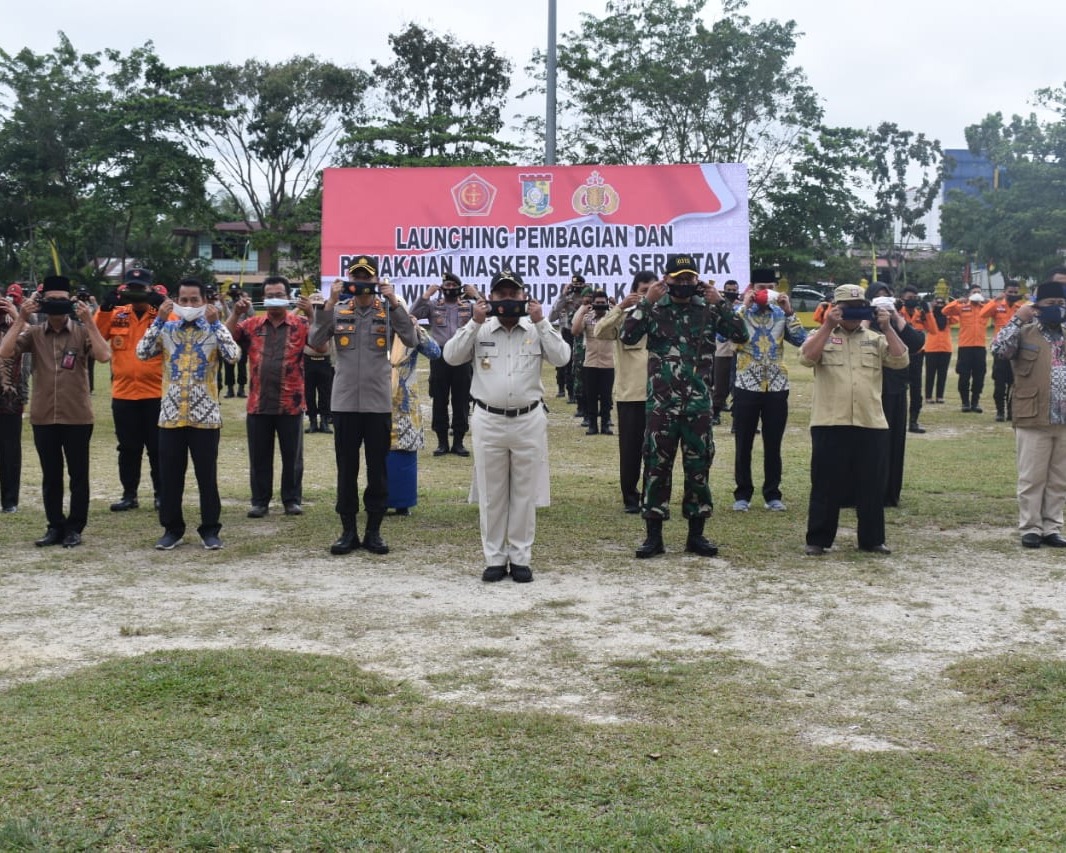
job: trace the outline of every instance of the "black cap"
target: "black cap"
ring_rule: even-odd
[[[917,295],[919,292],[917,286],[913,284],[905,284],[901,290],[901,295],[909,292]]]
[[[576,274],[572,276],[571,281],[572,284],[585,284],[586,282],[584,277],[580,274]]]
[[[452,283],[456,285],[461,287],[462,283],[459,277],[455,274],[451,272],[444,272],[442,282],[445,283]]]
[[[367,256],[360,256],[347,268],[347,273],[350,277],[357,271],[362,270],[369,273],[373,277],[377,276],[378,272],[378,268],[377,259]]]
[[[47,291],[63,291],[70,292],[71,282],[69,278],[61,275],[52,275],[43,279],[42,286],[42,292]]]
[[[135,267],[126,271],[122,284],[131,285],[139,285],[148,288],[152,283],[153,275],[150,270]]]
[[[667,276],[675,276],[684,273],[690,273],[698,276],[698,271],[697,266],[693,258],[689,255],[672,254],[667,256],[665,271]]]
[[[1066,289],[1062,283],[1054,280],[1050,280],[1042,283],[1036,288],[1035,300],[1039,301],[1046,298],[1063,298],[1066,294]]]
[[[757,268],[752,270],[751,277],[751,283],[756,284],[775,284],[777,281],[776,271],[771,268]]]
[[[496,273],[491,280],[490,291],[495,290],[500,284],[509,283],[516,285],[521,288],[524,284],[520,276],[508,269]]]

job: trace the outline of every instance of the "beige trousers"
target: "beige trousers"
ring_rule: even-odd
[[[1018,473],[1017,489],[1019,508],[1019,530],[1022,534],[1036,533],[1044,536],[1061,532],[1063,524],[1063,507],[1066,500],[1066,425],[1051,425],[1043,427],[1020,427],[1015,429]]]

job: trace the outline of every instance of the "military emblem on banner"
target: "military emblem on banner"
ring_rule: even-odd
[[[486,216],[490,214],[497,190],[493,185],[476,174],[472,174],[454,186],[451,192],[458,216]]]
[[[532,218],[540,218],[553,212],[550,202],[550,194],[552,178],[552,174],[520,174],[518,178],[522,189],[522,205],[519,209],[519,212]]]
[[[597,171],[593,171],[584,185],[578,187],[572,197],[572,204],[574,211],[582,215],[610,215],[617,211],[620,201],[619,195],[614,189]]]

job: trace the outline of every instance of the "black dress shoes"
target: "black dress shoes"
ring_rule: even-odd
[[[449,449],[447,444],[439,444],[437,448],[433,452],[432,456],[438,457],[443,456],[449,453]]]
[[[80,534],[76,532],[68,532],[62,541],[63,548],[71,548],[79,546],[82,544],[82,539]]]
[[[256,505],[252,505],[247,514],[248,518],[258,519],[263,518],[268,514],[268,509],[266,506]]]
[[[346,529],[341,535],[330,547],[330,553],[334,555],[345,555],[359,548],[361,544],[358,534],[354,529],[348,530]]]
[[[884,555],[891,555],[891,550],[886,545],[882,544],[866,548],[859,548],[862,552]]]
[[[451,450],[452,453],[461,457],[470,457],[470,451],[466,449],[462,442],[456,441]]]
[[[525,583],[532,582],[533,575],[529,566],[510,564],[510,573],[513,581],[519,583]]]
[[[375,554],[383,555],[389,553],[389,548],[377,530],[369,530],[365,533],[362,545],[365,549]]]
[[[124,497],[110,505],[110,511],[115,512],[121,512],[139,508],[139,503],[136,497]]]
[[[284,504],[284,511],[285,515],[294,516],[298,516],[303,514],[302,505],[297,502],[293,501],[288,503]]]
[[[59,529],[49,527],[43,536],[34,542],[35,546],[42,547],[60,544],[63,540],[63,534]]]
[[[486,582],[495,582],[503,580],[508,575],[508,567],[505,565],[497,565],[495,566],[489,566],[485,568],[482,574],[482,580]]]
[[[1058,548],[1066,548],[1066,539],[1060,533],[1053,533],[1042,536],[1042,544],[1049,547]]]
[[[1041,534],[1035,533],[1027,533],[1022,535],[1021,540],[1022,546],[1028,548],[1040,548],[1042,544],[1042,538]]]

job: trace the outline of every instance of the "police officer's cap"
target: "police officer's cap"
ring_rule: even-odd
[[[859,301],[865,301],[866,298],[865,291],[861,286],[853,284],[844,284],[837,287],[834,291],[834,302]]]
[[[377,276],[378,272],[377,260],[368,256],[360,256],[347,268],[347,273],[350,277],[360,270],[367,272],[372,277]]]
[[[585,284],[586,282],[585,278],[581,274],[576,274],[572,276],[571,281],[572,284]]]
[[[153,273],[149,270],[142,268],[135,267],[127,270],[122,283],[126,285],[138,285],[147,288],[152,284],[153,278]]]
[[[512,284],[522,288],[524,283],[519,275],[506,269],[495,274],[491,280],[490,288],[490,292],[503,284]]]
[[[456,285],[461,287],[462,283],[459,277],[455,274],[451,272],[445,272],[443,275],[443,284],[452,283]]]
[[[697,266],[693,258],[689,255],[676,254],[672,254],[667,256],[665,271],[667,276],[675,276],[687,273],[698,276]]]

